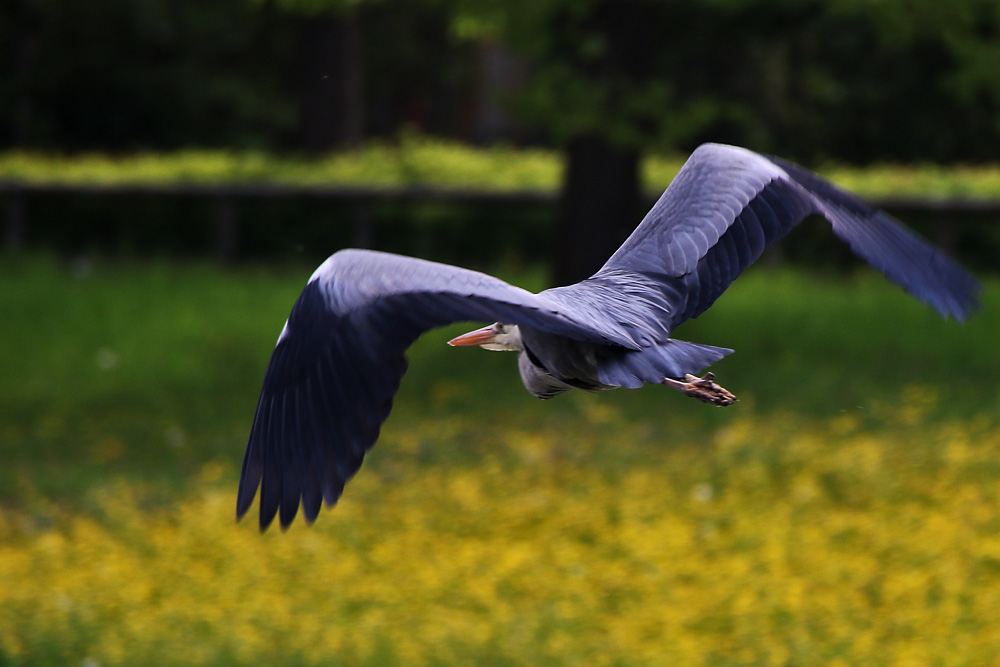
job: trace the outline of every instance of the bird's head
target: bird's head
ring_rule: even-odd
[[[451,340],[447,343],[452,346],[470,346],[477,345],[487,350],[502,351],[524,351],[519,329],[517,325],[498,323],[461,335]]]

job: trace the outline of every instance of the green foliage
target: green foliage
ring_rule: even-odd
[[[128,156],[97,154],[61,155],[24,152],[0,152],[0,179],[25,183],[78,184],[239,184],[272,183],[302,186],[433,187],[495,191],[537,190],[554,192],[560,184],[562,169],[559,154],[552,150],[516,148],[509,146],[476,148],[460,143],[406,135],[397,143],[370,143],[356,152],[340,153],[317,159],[301,159],[260,152],[242,151],[183,151],[171,153],[139,153]],[[960,166],[879,164],[863,168],[828,165],[819,169],[822,174],[849,190],[868,197],[965,198],[1000,198],[1000,165]],[[649,193],[657,193],[673,179],[684,158],[652,155],[643,160],[642,178]]]
[[[650,31],[658,15],[652,3],[620,2],[615,6],[597,1],[565,2],[554,0],[539,2],[459,2],[453,22],[458,34],[499,39],[531,62],[534,72],[514,104],[520,113],[545,129],[549,137],[560,144],[581,136],[602,136],[620,148],[634,149],[672,125],[680,110],[670,82],[649,58]]]
[[[995,35],[1000,28],[1000,14],[991,0],[964,0],[945,4],[919,0],[885,2],[825,0],[716,0],[682,3],[629,0],[622,2],[551,0],[478,2],[457,0],[454,24],[457,34],[500,39],[531,62],[535,72],[520,96],[517,108],[559,142],[580,135],[598,135],[622,147],[667,150],[711,137],[810,160],[829,158],[871,160],[887,154],[899,159],[952,155],[990,159],[1000,135],[995,120],[998,103]]]
[[[320,159],[302,159],[257,152],[221,151],[185,151],[163,154],[142,153],[120,157],[92,154],[72,157],[18,152],[0,154],[0,178],[39,183],[131,183],[136,184],[205,183],[283,183],[302,186],[319,185],[390,187],[429,186],[494,190],[553,189],[558,185],[561,166],[555,152],[498,146],[486,149],[476,149],[456,142],[436,141],[407,136],[398,143],[371,143],[357,152],[334,154]]]

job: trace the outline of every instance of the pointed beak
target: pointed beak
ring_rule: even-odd
[[[462,335],[447,342],[451,346],[473,346],[487,344],[493,342],[497,334],[493,324]]]

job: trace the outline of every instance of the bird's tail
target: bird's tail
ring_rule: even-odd
[[[663,343],[635,351],[625,351],[607,359],[602,359],[599,365],[598,376],[601,383],[611,386],[637,388],[644,383],[658,384],[668,377],[677,378],[689,373],[695,374],[734,351],[730,349],[672,339],[668,339]]]

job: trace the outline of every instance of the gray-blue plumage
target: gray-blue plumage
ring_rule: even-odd
[[[237,502],[237,517],[247,512],[260,485],[260,527],[265,529],[278,513],[282,527],[291,524],[301,502],[307,521],[315,519],[323,503],[334,504],[378,436],[406,368],[405,349],[426,330],[459,321],[497,321],[515,326],[521,375],[527,389],[543,399],[572,388],[597,389],[636,387],[699,371],[733,351],[669,338],[680,323],[705,311],[763,250],[810,214],[822,215],[859,256],[940,314],[964,320],[977,305],[978,283],[955,263],[893,219],[798,166],[736,147],[708,144],[698,148],[634,232],[595,275],[579,283],[533,294],[482,273],[422,260],[366,250],[344,250],[333,255],[316,270],[292,310],[267,369],[244,460]]]

